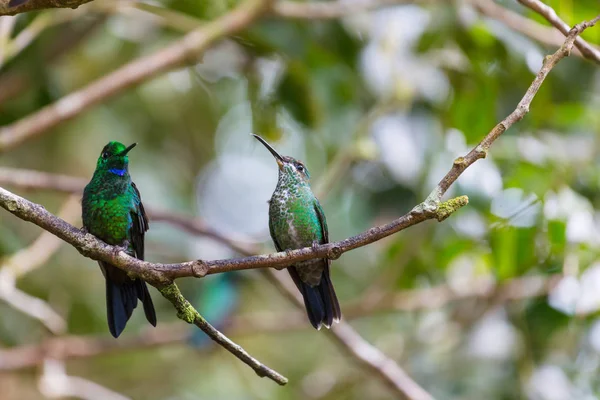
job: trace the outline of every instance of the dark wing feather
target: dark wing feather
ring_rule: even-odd
[[[144,261],[144,236],[149,227],[148,219],[144,209],[139,191],[134,183],[132,181],[131,186],[134,192],[132,209],[131,214],[132,219],[131,242],[137,258]]]
[[[269,227],[270,235],[274,243],[276,250],[279,252],[283,251],[282,247],[278,244],[271,218],[269,218]]]
[[[329,267],[331,263],[331,259],[327,259],[326,265],[323,274],[321,285],[322,295],[325,300],[325,305],[331,307],[332,317],[328,322],[330,326],[332,321],[340,321],[342,316],[341,309],[333,285],[331,281]],[[328,230],[327,224],[324,212],[318,200],[316,197],[314,206],[318,216],[321,226],[323,238],[323,243],[321,244],[329,243]],[[328,316],[331,315],[327,311]]]
[[[148,219],[142,202],[140,193],[135,184],[131,181],[131,187],[133,191],[133,202],[131,214],[132,220],[131,241],[137,259],[144,260],[144,236],[149,227]],[[145,314],[148,321],[155,327],[157,323],[157,319],[153,303],[146,284],[143,280],[137,279],[133,283],[137,297],[143,304]]]
[[[318,200],[318,199],[315,198],[314,204],[314,208],[317,214],[320,223],[323,240],[321,244],[329,243],[328,230],[328,228],[324,212]]]

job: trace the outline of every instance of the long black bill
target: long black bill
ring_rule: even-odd
[[[121,152],[119,154],[120,156],[124,156],[125,155],[132,149],[137,145],[137,143],[133,143]]]
[[[255,134],[251,134],[266,147],[276,159],[279,165],[280,164],[281,165],[285,162],[282,156],[268,143],[261,137]]]

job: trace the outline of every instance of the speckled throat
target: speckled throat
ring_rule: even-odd
[[[308,184],[285,170],[280,170],[278,183],[270,201],[269,214],[269,224],[272,238],[281,250],[295,249],[310,246],[316,241],[319,244],[324,242],[323,229],[314,205],[317,201]],[[327,260],[317,259],[295,264],[300,279],[313,287],[320,283],[323,270],[327,264]]]

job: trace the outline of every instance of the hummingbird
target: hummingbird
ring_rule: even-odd
[[[144,260],[144,236],[148,228],[148,221],[138,189],[132,181],[128,171],[128,152],[136,146],[136,142],[128,147],[119,142],[111,141],[103,149],[97,161],[96,169],[92,178],[84,190],[82,202],[82,216],[84,229],[101,240],[111,245],[122,247],[126,253],[141,260]],[[103,261],[98,261],[106,282],[106,299],[108,326],[111,333],[116,339],[124,329],[139,299],[142,303],[147,320],[156,327],[156,315],[152,300],[145,282],[139,278],[133,279],[124,271]]]
[[[312,192],[309,182],[310,176],[306,166],[300,161],[288,156],[282,156],[260,136],[252,135],[266,147],[275,158],[279,168],[278,181],[274,192],[269,202],[269,226],[270,234],[277,251],[283,251],[329,243],[327,223],[324,212],[318,200]],[[341,318],[340,306],[331,281],[329,268],[330,264],[330,259],[313,259],[296,263],[287,269],[297,287],[302,294],[308,317],[313,327],[319,330],[323,324],[329,329],[333,322],[338,322]]]

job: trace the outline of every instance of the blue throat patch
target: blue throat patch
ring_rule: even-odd
[[[125,176],[123,175],[127,172],[125,171],[127,170],[123,169],[112,168],[108,170],[109,172],[119,176]]]

